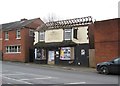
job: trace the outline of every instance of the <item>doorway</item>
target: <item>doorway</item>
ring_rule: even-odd
[[[87,44],[83,44],[81,45],[77,45],[76,48],[76,54],[75,52],[76,56],[76,64],[80,66],[84,66],[88,67],[89,65],[89,45]]]
[[[29,62],[34,62],[34,49],[29,49]]]
[[[48,53],[48,64],[55,64],[55,60],[54,62],[55,58],[55,51],[51,50],[49,50]]]

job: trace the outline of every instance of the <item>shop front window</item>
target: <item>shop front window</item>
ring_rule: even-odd
[[[71,53],[71,47],[62,47],[60,51],[60,59],[63,60],[71,60],[71,55],[72,51]]]
[[[46,60],[45,54],[45,50],[43,49],[35,49],[35,59],[38,60]]]

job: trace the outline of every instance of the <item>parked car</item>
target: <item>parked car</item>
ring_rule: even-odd
[[[119,57],[117,58],[116,58],[110,61],[106,62],[98,63],[96,69],[98,72],[98,73],[105,74],[113,73],[116,74],[120,74],[120,57]]]

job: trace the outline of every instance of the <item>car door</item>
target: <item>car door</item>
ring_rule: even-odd
[[[120,59],[119,57],[118,64],[118,72],[120,75]]]
[[[111,67],[113,68],[111,69],[113,73],[119,73],[120,71],[120,58],[116,58],[118,59],[114,59],[113,62],[112,66]]]

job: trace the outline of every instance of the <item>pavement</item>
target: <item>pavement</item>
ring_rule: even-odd
[[[47,64],[43,64],[31,63],[27,63],[15,62],[11,62],[12,63],[23,64],[32,66],[36,67],[34,66],[38,67],[51,68],[57,69],[70,70],[75,71],[88,72],[97,72],[96,69],[97,68],[86,67],[80,66],[66,65],[59,65]],[[3,61],[5,62],[9,62],[10,63],[10,61]]]
[[[32,64],[38,66],[50,68],[55,68],[60,69],[71,70],[76,71],[89,72],[96,72],[96,68],[85,67],[79,66],[75,66],[67,65],[69,66],[61,65],[53,65],[45,64],[41,64],[29,63],[25,63],[29,65],[30,64]]]

